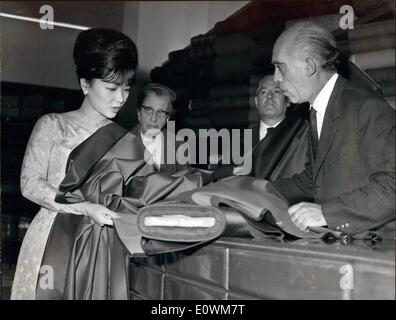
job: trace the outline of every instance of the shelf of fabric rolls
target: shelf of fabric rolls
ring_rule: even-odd
[[[276,1],[252,2],[242,12],[216,24],[214,28],[207,33],[193,37],[189,46],[181,50],[170,52],[168,60],[151,71],[151,81],[167,84],[179,94],[176,105],[178,111],[176,122],[178,128],[189,128],[194,130],[212,128],[242,129],[258,122],[259,118],[254,102],[255,89],[261,77],[274,71],[271,63],[272,47],[277,37],[287,26],[296,21],[309,19],[327,26],[335,35],[342,53],[342,57],[354,63],[380,87],[386,100],[394,107],[395,73],[394,9],[388,1],[314,1],[302,4],[298,1]],[[341,5],[351,5],[354,9],[355,19],[354,29],[340,30],[340,19],[344,16],[340,12]],[[348,73],[342,75],[348,78]]]
[[[232,238],[223,237],[208,245],[200,248],[179,252],[156,255],[144,258],[131,258],[129,274],[131,299],[188,300],[283,299],[395,299],[395,244],[393,240],[385,240],[375,245],[357,241],[352,245],[340,242],[326,243],[321,240],[303,239],[291,242],[284,242],[273,239],[264,239]]]
[[[0,156],[1,170],[1,217],[0,221],[1,229],[1,241],[2,263],[12,265],[16,264],[18,253],[24,236],[30,223],[33,219],[38,210],[38,205],[23,197],[20,190],[20,174],[23,158],[28,141],[34,125],[38,118],[46,113],[70,111],[73,106],[81,104],[81,93],[77,90],[49,87],[23,83],[1,81],[2,90],[0,122],[0,136],[2,152]]]

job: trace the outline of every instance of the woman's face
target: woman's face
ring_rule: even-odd
[[[171,103],[169,97],[165,96],[160,96],[153,92],[149,92],[145,98],[143,99],[141,108],[137,112],[138,119],[141,125],[141,130],[144,135],[149,129],[154,130],[153,133],[164,128],[169,117],[170,111],[170,105]]]
[[[99,79],[92,79],[87,85],[87,92],[86,99],[90,107],[103,116],[109,119],[111,119],[115,117],[126,101],[129,95],[130,85],[124,84],[109,82]]]

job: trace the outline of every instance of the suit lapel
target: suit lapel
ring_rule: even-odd
[[[253,147],[257,145],[260,141],[259,136],[260,123],[258,123],[251,127],[252,131],[252,145]]]
[[[340,113],[340,101],[341,95],[346,84],[346,80],[340,76],[339,76],[336,82],[328,103],[325,114],[322,127],[320,140],[318,145],[318,149],[314,169],[313,181],[315,182],[319,171],[328,152],[334,140],[338,127],[338,120]]]

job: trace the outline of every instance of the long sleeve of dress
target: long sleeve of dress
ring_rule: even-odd
[[[56,212],[79,214],[84,214],[81,204],[73,204],[69,205],[61,204],[55,202],[55,197],[58,186],[49,181],[49,167],[55,143],[60,143],[62,139],[59,139],[60,131],[58,120],[50,115],[45,115],[38,120],[34,127],[27,146],[22,166],[20,182],[22,195],[31,201],[43,207]],[[64,175],[64,172],[59,172],[60,177]]]
[[[57,190],[65,175],[67,159],[71,151],[94,132],[87,129],[83,121],[74,121],[66,114],[51,113],[43,116],[39,119],[34,127],[26,149],[24,160],[22,165],[20,182],[22,195],[31,201],[41,206],[41,208],[32,221],[24,237],[19,255],[12,288],[11,299],[20,299],[27,300],[36,299],[36,290],[38,283],[38,278],[45,249],[57,212],[75,214],[84,214],[92,204],[88,202],[73,204],[60,204],[55,202],[55,197]]]

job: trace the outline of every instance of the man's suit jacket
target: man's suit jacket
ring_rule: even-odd
[[[303,201],[312,201],[321,204],[322,212],[329,228],[341,231],[346,234],[357,234],[383,225],[395,219],[395,127],[395,112],[384,99],[356,86],[339,76],[334,87],[325,114],[315,162],[310,148],[309,161],[304,172],[289,179],[280,179],[274,182],[275,186],[287,197],[291,204]]]
[[[303,171],[307,160],[309,126],[308,119],[308,110],[309,104],[303,105],[293,105],[288,108],[285,119],[274,128],[269,129],[265,138],[260,141],[259,137],[260,123],[252,127],[253,144],[252,161],[252,168],[250,176],[273,181],[280,177],[286,178]]]
[[[162,132],[164,136],[164,143],[162,146],[162,156],[165,161],[160,166],[160,170],[158,171],[165,172],[171,174],[173,174],[181,170],[182,170],[186,169],[190,167],[189,164],[181,164],[176,161],[174,162],[176,163],[169,163],[168,164],[166,155],[168,150],[168,143],[167,138],[166,140],[168,131],[164,128]],[[137,136],[138,140],[143,143],[141,137],[141,133],[140,124],[139,122],[135,127],[130,130],[130,132]],[[175,140],[175,135],[171,133],[171,137],[175,143],[175,155],[174,159],[176,160],[176,152],[181,145],[185,143],[184,142]]]

